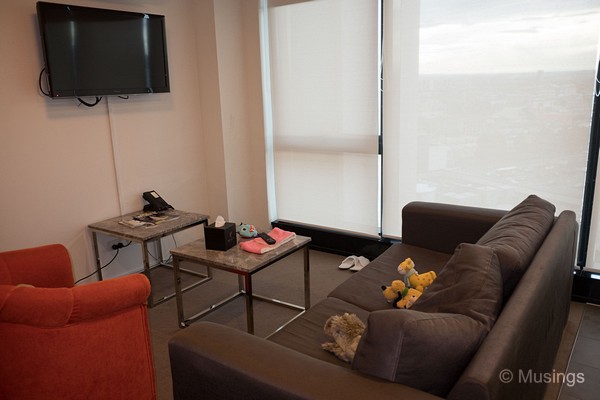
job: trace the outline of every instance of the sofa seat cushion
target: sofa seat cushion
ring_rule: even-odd
[[[369,312],[356,306],[335,298],[326,298],[318,303],[302,314],[268,337],[268,340],[318,359],[339,365],[350,369],[350,364],[339,359],[333,354],[322,349],[321,344],[333,340],[324,333],[324,325],[328,318],[334,315],[340,315],[346,313],[355,314],[366,324]]]
[[[502,283],[497,256],[491,248],[470,244],[461,244],[434,282],[417,301],[410,310],[390,310],[373,312],[369,315],[366,330],[359,344],[352,366],[361,372],[400,383],[443,397],[447,394],[470,361],[496,320],[502,303]]]
[[[504,290],[504,300],[507,300],[547,235],[554,222],[555,206],[535,195],[530,195],[510,211],[478,240],[477,244],[488,246],[494,249],[500,261]]]
[[[400,243],[393,245],[378,257],[333,290],[328,296],[337,298],[368,311],[384,310],[393,308],[382,295],[381,285],[388,285],[394,280],[402,279],[402,276],[398,273],[397,268],[400,263],[409,257],[414,261],[418,272],[426,272],[433,269],[437,275],[452,255]]]

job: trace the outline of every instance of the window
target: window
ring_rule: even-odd
[[[559,212],[568,208],[580,214],[588,149],[600,19],[600,5],[594,0],[561,1],[555,0],[508,1],[430,0],[321,0],[305,1],[281,0],[268,2],[270,74],[272,117],[274,192],[277,218],[389,237],[401,236],[401,209],[408,201],[419,200],[508,209],[533,192],[555,204]],[[382,155],[377,150],[380,115],[381,123]],[[383,81],[380,102],[378,77]]]
[[[271,1],[268,10],[270,86],[272,126],[274,195],[269,202],[275,202],[278,219],[373,235],[378,235],[379,173],[380,158],[378,154],[379,123],[378,56],[378,0],[326,0],[322,1]]]
[[[569,209],[579,212],[581,208],[588,146],[600,18],[600,8],[595,1],[564,2],[541,0],[514,2],[447,0],[442,2],[431,0],[414,1],[386,0],[384,11],[384,32],[383,219],[383,231],[385,235],[400,236],[400,208],[409,201],[421,200],[506,209],[510,209],[529,194],[534,193],[554,203],[558,210]]]

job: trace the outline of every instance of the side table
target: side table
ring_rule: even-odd
[[[170,210],[163,213],[172,219],[150,226],[131,227],[124,225],[121,221],[129,221],[144,211],[139,211],[87,225],[92,232],[94,250],[96,259],[97,273],[98,279],[103,280],[98,245],[97,234],[99,233],[134,242],[140,244],[142,248],[143,264],[144,272],[152,284],[150,270],[159,267],[173,267],[162,260],[161,238],[201,224],[207,224],[209,216],[205,215],[177,210]],[[148,246],[149,242],[156,242],[159,256],[159,264],[151,266],[148,255]],[[211,279],[211,273],[209,269],[206,275],[190,270],[184,270],[184,272],[203,278],[183,289],[185,291],[190,289]],[[174,297],[175,292],[156,301],[151,293],[148,300],[148,306],[153,307]]]

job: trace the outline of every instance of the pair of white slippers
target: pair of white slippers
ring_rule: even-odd
[[[339,269],[346,270],[355,271],[359,271],[371,262],[365,257],[352,255],[346,258],[342,262],[339,266]]]

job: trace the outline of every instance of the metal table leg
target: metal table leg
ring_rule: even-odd
[[[183,328],[186,327],[184,316],[183,305],[182,293],[181,286],[181,280],[179,262],[179,258],[174,256],[172,261],[173,265],[174,279],[175,292],[178,323],[179,327]]]
[[[309,310],[311,302],[310,299],[310,276],[309,253],[309,247],[308,245],[304,247],[303,256],[304,254],[304,290],[305,306],[305,310]]]
[[[146,275],[150,282],[152,288],[152,280],[150,270],[150,265],[148,255],[147,241],[143,241],[141,244],[142,249],[144,274]],[[148,306],[151,308],[155,306],[154,302],[152,289],[151,291],[148,298]]]
[[[96,271],[98,278],[99,282],[103,280],[102,272],[101,269],[102,269],[99,252],[98,245],[97,235],[96,232],[92,232],[92,236],[93,240],[94,250],[96,261],[96,266],[97,270]]]
[[[246,302],[247,329],[248,333],[254,334],[254,329],[253,306],[253,301],[252,284],[251,275],[247,273],[244,277],[244,290]]]
[[[157,260],[159,264],[163,264],[166,262],[163,260],[162,243],[160,238],[155,241],[157,254]]]

